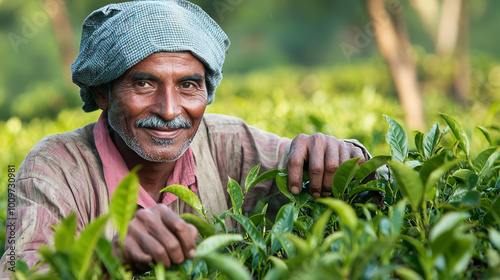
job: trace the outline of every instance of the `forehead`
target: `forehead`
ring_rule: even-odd
[[[156,72],[168,74],[181,74],[185,73],[194,74],[205,75],[205,65],[189,52],[159,52],[151,55],[142,60],[127,70],[124,74],[124,76],[128,76],[128,74],[138,72],[154,73]]]

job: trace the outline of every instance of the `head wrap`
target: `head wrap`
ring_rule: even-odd
[[[158,52],[174,52],[189,51],[205,66],[208,97],[208,104],[213,102],[215,89],[219,85],[222,78],[222,66],[229,43],[227,36],[212,18],[196,5],[184,0],[137,0],[135,1],[108,5],[93,12],[84,20],[79,55],[71,66],[73,82],[80,87],[80,94],[84,103],[83,110],[89,112],[98,109],[89,87],[104,85],[114,80],[120,76],[127,70],[151,54]]]

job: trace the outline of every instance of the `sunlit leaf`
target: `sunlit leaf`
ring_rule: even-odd
[[[61,251],[70,251],[74,242],[77,226],[76,216],[75,213],[72,213],[65,218],[64,218],[58,226],[54,228],[55,232],[54,237],[54,243],[56,250]]]
[[[358,162],[359,158],[354,158],[346,161],[341,164],[336,171],[334,175],[333,182],[333,193],[335,197],[339,198],[343,197],[344,193],[347,188],[349,183],[353,180],[355,174],[358,169]]]
[[[260,170],[261,165],[259,164],[257,165],[251,169],[251,170],[248,174],[245,180],[245,195],[248,191],[254,184],[253,182],[255,181],[258,176],[258,174]]]
[[[469,141],[464,129],[463,128],[458,122],[451,117],[443,113],[439,113],[439,115],[443,118],[450,128],[453,133],[455,137],[458,141],[460,146],[464,152],[466,156],[467,159],[469,159],[470,150],[470,146]]]
[[[422,132],[418,131],[417,130],[414,138],[415,146],[419,154],[423,156],[424,154],[423,146],[423,142],[424,134]]]
[[[415,210],[419,209],[419,205],[423,198],[424,192],[424,186],[419,176],[419,174],[410,167],[398,162],[389,162],[388,164],[392,171],[398,187],[405,197],[407,197],[411,204],[414,209]]]
[[[329,221],[333,211],[332,209],[326,209],[320,217],[313,225],[312,232],[310,240],[310,243],[312,247],[317,247],[321,242],[324,238],[325,227]]]
[[[209,237],[204,240],[197,246],[196,253],[196,257],[203,257],[209,254],[214,253],[230,244],[243,241],[243,237],[239,234],[220,234],[214,235]]]
[[[488,160],[499,148],[497,147],[492,147],[481,152],[475,159],[473,163],[473,166],[476,171],[479,172],[483,170]]]
[[[355,176],[357,185],[358,184],[360,184],[368,175],[377,170],[377,169],[391,160],[391,157],[382,155],[383,156],[376,156],[370,159],[362,164],[357,171]]]
[[[492,140],[490,136],[489,130],[482,126],[477,125],[479,126],[476,126],[482,133],[484,135],[490,146],[493,146],[495,144]]]
[[[358,218],[354,210],[351,206],[344,202],[338,199],[330,198],[319,198],[314,201],[327,205],[330,208],[336,212],[341,219],[344,225],[345,225],[352,231],[357,228]]]
[[[205,211],[201,202],[195,193],[188,188],[184,186],[180,185],[175,185],[175,184],[166,187],[159,192],[168,192],[173,194],[190,206],[196,211],[204,218],[207,219]]]
[[[294,196],[290,191],[288,188],[288,184],[287,179],[288,181],[288,177],[287,175],[283,173],[279,173],[276,177],[276,182],[277,186],[281,193],[285,195],[290,201],[295,202],[296,202],[296,198]]]
[[[199,217],[193,214],[189,213],[183,213],[180,217],[187,222],[193,224],[201,235],[206,238],[215,234],[215,231],[212,225],[211,225],[207,222]]]
[[[250,280],[252,279],[247,269],[240,263],[235,259],[228,256],[214,253],[204,255],[202,259],[209,265],[217,269],[225,275],[227,279],[234,280]]]
[[[290,203],[282,207],[279,211],[276,217],[275,222],[271,230],[271,248],[269,254],[273,254],[277,252],[281,247],[281,242],[279,242],[278,236],[280,236],[284,233],[291,232],[293,228],[293,215],[294,205]]]
[[[131,170],[131,171],[119,184],[115,190],[113,196],[110,201],[109,212],[112,224],[118,231],[120,243],[122,243],[127,231],[129,222],[131,221],[137,208],[137,202],[139,190],[139,181],[136,174],[140,167],[139,166]]]
[[[384,115],[386,119],[390,126],[387,134],[386,135],[386,140],[390,147],[391,151],[391,155],[393,160],[399,162],[405,162],[407,158],[408,154],[408,142],[406,133],[400,124],[395,121],[390,117],[386,115]]]
[[[423,143],[424,159],[429,159],[432,155],[438,143],[440,136],[440,132],[439,128],[438,123],[435,123],[431,128],[424,138]]]
[[[227,190],[230,195],[231,200],[233,208],[233,213],[237,213],[241,214],[241,209],[243,202],[243,195],[242,190],[239,184],[234,180],[230,178],[229,178],[227,186]]]
[[[74,243],[72,248],[70,261],[71,265],[71,269],[76,276],[81,279],[83,278],[88,270],[91,263],[94,250],[100,238],[109,217],[108,215],[104,215],[97,218],[85,227],[85,228],[81,233],[78,239]]]
[[[230,214],[230,216],[236,220],[245,230],[253,242],[262,253],[266,252],[266,244],[261,232],[259,232],[253,224],[250,219],[240,214]]]
[[[500,151],[497,151],[490,156],[486,162],[483,168],[479,174],[479,180],[481,181],[487,176],[490,171],[494,169],[496,165],[496,161],[500,158]]]

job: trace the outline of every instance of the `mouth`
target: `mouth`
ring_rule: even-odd
[[[178,137],[182,131],[183,130],[182,128],[176,129],[172,129],[165,127],[161,127],[163,128],[144,128],[152,137],[160,139],[173,139]]]

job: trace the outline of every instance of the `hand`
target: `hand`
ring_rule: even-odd
[[[149,263],[160,263],[169,268],[172,264],[181,264],[187,259],[195,258],[196,252],[196,247],[195,240],[198,235],[197,229],[192,225],[183,220],[164,204],[158,204],[151,208],[138,210],[129,225],[128,232],[124,240],[123,247],[124,263],[131,265],[131,268],[137,271],[146,271],[150,268]],[[118,245],[115,239],[115,247]]]
[[[329,136],[319,133],[310,136],[302,134],[293,139],[288,156],[287,165],[289,190],[294,194],[299,194],[302,189],[302,175],[304,170],[308,170],[309,174],[309,192],[315,199],[321,195],[328,196],[332,191],[333,177],[340,164],[352,158],[360,158],[358,164],[362,164],[365,160],[363,151],[358,147],[351,143],[340,140],[332,136]]]

